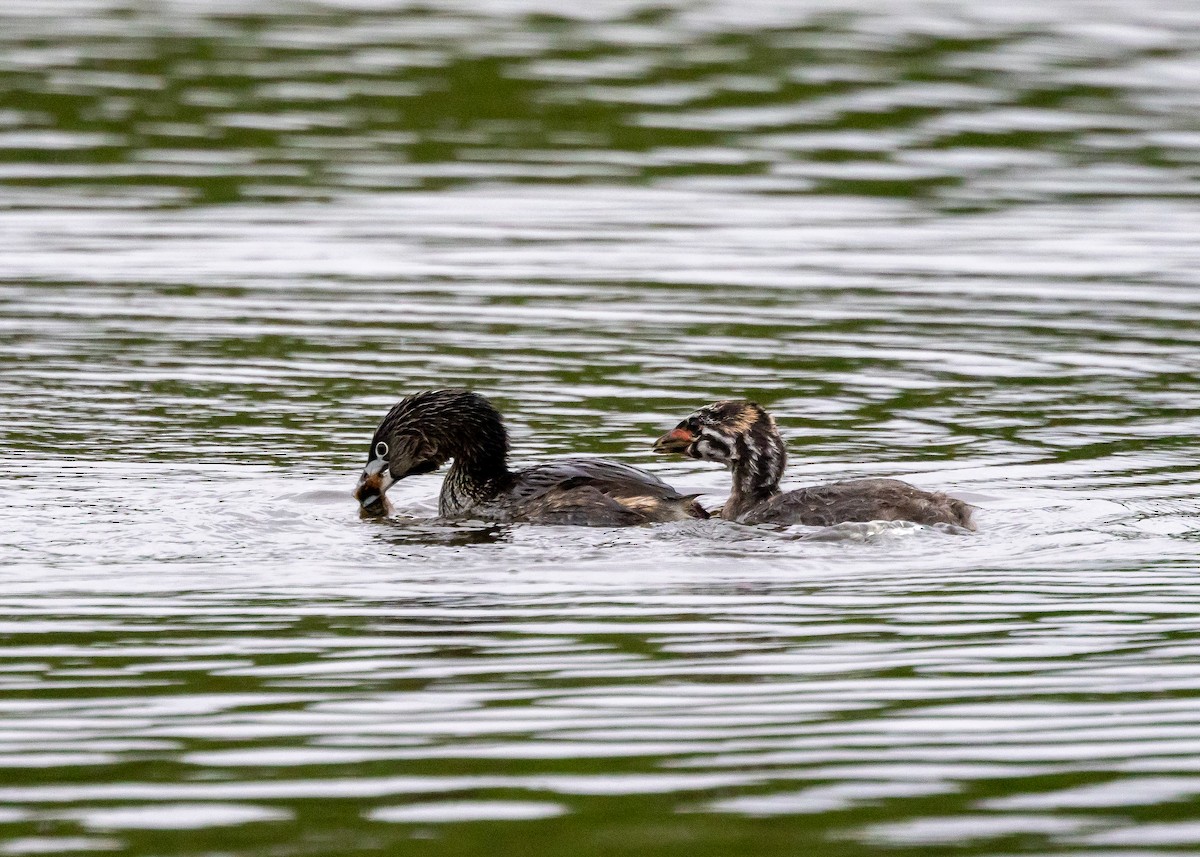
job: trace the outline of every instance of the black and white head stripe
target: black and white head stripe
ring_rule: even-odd
[[[726,461],[737,457],[739,438],[761,419],[770,420],[769,416],[756,403],[740,400],[715,402],[698,410],[680,423],[679,428],[691,433],[696,439],[687,454],[705,460]]]
[[[687,454],[698,459],[726,463],[736,457],[735,452],[737,439],[726,434],[718,429],[711,426],[701,426],[695,434],[696,439],[687,450]]]
[[[681,423],[680,427],[696,437],[685,453],[697,459],[724,463],[734,469],[744,490],[757,492],[777,486],[782,477],[786,463],[786,451],[772,417],[758,403],[742,400],[717,402],[698,410]]]

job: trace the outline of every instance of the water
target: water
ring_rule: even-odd
[[[1102,3],[590,3],[582,10],[544,2],[260,4],[55,0],[0,8],[0,603],[0,854],[770,854],[1177,855],[1200,846],[1199,582],[1200,211],[1194,189],[1200,157],[1200,10],[1192,2]],[[965,537],[899,524],[765,532],[712,521],[618,530],[431,522],[440,476],[407,479],[390,496],[412,519],[361,521],[349,496],[378,418],[406,391],[454,385],[485,391],[508,417],[517,463],[596,453],[651,469],[717,506],[729,476],[705,464],[654,457],[649,442],[697,406],[730,395],[756,398],[775,412],[792,454],[786,483],[893,474],[974,502],[981,531]]]

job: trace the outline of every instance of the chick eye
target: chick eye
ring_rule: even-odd
[[[388,454],[389,450],[388,444],[382,441],[380,441],[375,445],[374,450],[376,457],[385,459]]]

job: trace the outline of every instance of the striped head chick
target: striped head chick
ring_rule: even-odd
[[[773,419],[758,403],[745,400],[730,400],[713,403],[696,411],[655,442],[654,451],[662,453],[679,453],[699,460],[716,462],[726,465],[733,475],[733,490],[722,511],[722,517],[733,520],[746,511],[778,494],[786,463],[786,450]]]

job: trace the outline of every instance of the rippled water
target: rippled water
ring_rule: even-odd
[[[813,3],[460,3],[50,0],[0,6],[0,706],[0,854],[773,854],[1176,855],[1200,847],[1200,281],[1200,8],[1191,2]],[[901,524],[763,531],[715,521],[618,530],[436,523],[437,474],[404,481],[390,495],[411,518],[364,522],[349,495],[377,420],[406,391],[454,385],[485,391],[508,416],[518,463],[592,452],[646,467],[719,505],[729,477],[710,465],[653,457],[651,440],[697,406],[722,397],[753,396],[774,411],[791,449],[790,483],[892,474],[976,503],[980,532],[966,537]]]

